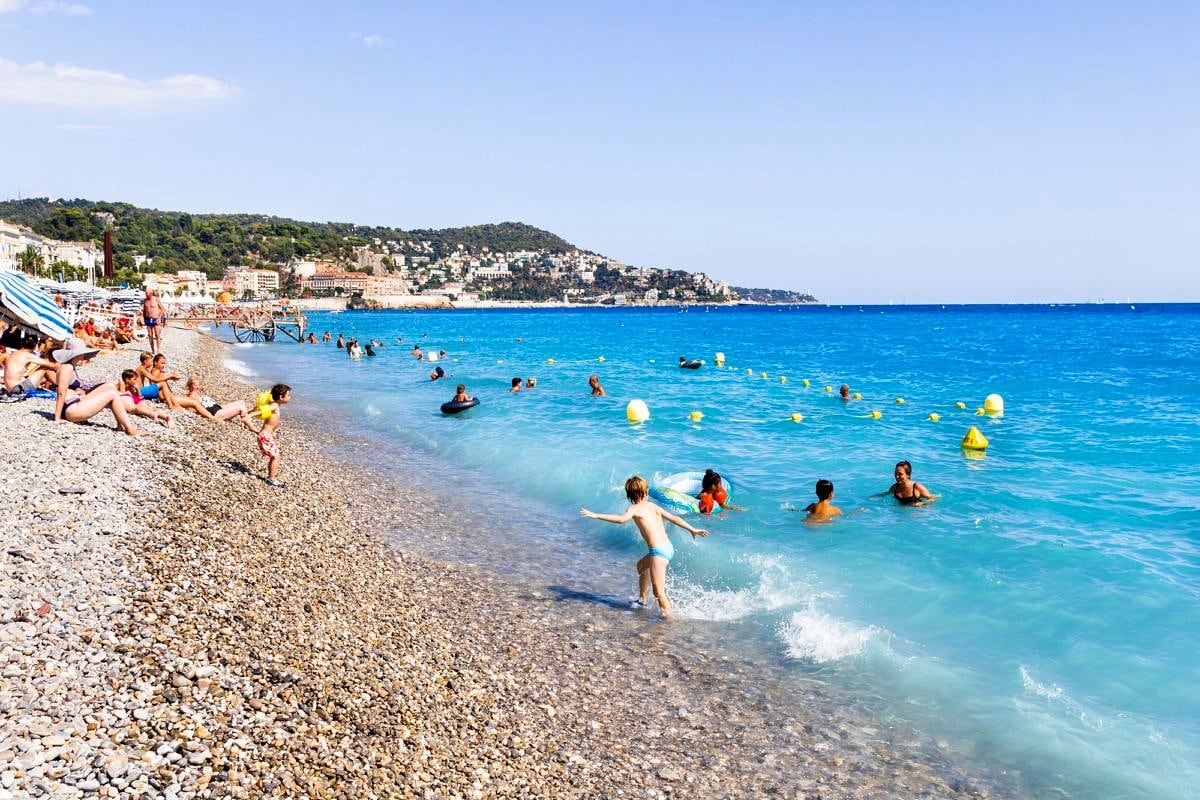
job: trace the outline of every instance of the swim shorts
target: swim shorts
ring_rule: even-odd
[[[276,438],[268,434],[259,434],[257,438],[258,446],[263,456],[269,458],[277,458],[279,454]]]

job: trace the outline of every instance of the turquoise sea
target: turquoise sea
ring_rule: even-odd
[[[380,469],[439,498],[443,513],[396,523],[398,535],[424,527],[430,554],[484,565],[518,578],[623,600],[634,591],[633,562],[646,551],[633,529],[579,518],[578,508],[621,512],[625,477],[715,468],[733,482],[735,503],[747,509],[706,520],[712,536],[696,542],[677,529],[669,588],[681,622],[708,630],[713,648],[758,653],[784,688],[790,676],[860,698],[863,712],[902,725],[1021,780],[1041,797],[1195,798],[1200,769],[1200,305],[1053,305],[504,310],[311,314],[311,330],[384,341],[376,357],[353,362],[333,346],[284,342],[231,348],[230,363],[260,389],[282,380],[296,389],[289,411],[354,439],[332,455]],[[940,499],[916,509],[870,496],[887,488],[900,458]],[[805,525],[801,513],[820,477],[832,480],[846,517],[828,525]],[[482,404],[459,418],[438,413],[461,381]],[[430,382],[431,365],[409,355],[414,342],[428,351],[446,350],[447,381]],[[958,445],[971,424],[991,440],[983,457],[971,457]],[[648,404],[650,420],[630,425],[624,408],[635,397]],[[1004,397],[1004,416],[975,415],[990,392]],[[536,389],[508,394],[513,376],[537,378]],[[598,374],[608,396],[589,397],[588,375]],[[680,355],[708,362],[696,372],[677,368]],[[630,627],[658,624],[654,614],[630,614]],[[835,391],[844,382],[863,399],[842,402]]]

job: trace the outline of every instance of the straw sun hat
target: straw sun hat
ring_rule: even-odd
[[[54,360],[61,364],[72,362],[76,359],[81,358],[91,358],[97,355],[100,350],[88,347],[84,341],[76,337],[66,339],[64,348],[57,349],[52,352],[52,356]]]

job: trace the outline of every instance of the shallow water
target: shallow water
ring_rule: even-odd
[[[261,388],[281,379],[296,389],[291,412],[347,433],[349,444],[334,455],[416,483],[443,499],[430,513],[447,524],[396,521],[399,534],[420,535],[432,555],[484,565],[603,602],[620,602],[633,590],[632,563],[645,551],[633,529],[578,518],[578,507],[620,512],[624,478],[714,467],[733,479],[736,503],[748,509],[705,520],[713,535],[695,543],[678,531],[670,591],[678,609],[717,650],[753,654],[786,705],[788,681],[820,680],[875,718],[916,728],[954,751],[1021,775],[1040,795],[1184,798],[1200,780],[1200,695],[1194,688],[1200,648],[1200,424],[1197,420],[1200,306],[1078,306],[914,307],[413,312],[355,312],[310,316],[311,329],[385,341],[376,358],[353,362],[331,344],[235,347],[230,360]],[[869,496],[889,486],[893,463],[903,457],[940,500],[916,509]],[[812,501],[815,480],[829,477],[847,517],[829,525],[807,526],[795,510]],[[430,365],[409,355],[411,343],[447,351],[448,381],[429,382]],[[459,381],[483,401],[459,418],[437,412]],[[992,442],[983,458],[968,458],[958,445],[969,425],[978,425]],[[644,399],[652,416],[640,426],[625,421],[625,403]],[[991,391],[1006,401],[1002,418],[974,414]],[[847,403],[823,388],[845,382],[864,399]],[[537,389],[507,394],[512,376],[537,377]],[[609,396],[588,397],[587,375],[598,374]],[[709,362],[697,372],[676,367],[680,355]],[[712,365],[717,351],[727,356],[724,370]]]

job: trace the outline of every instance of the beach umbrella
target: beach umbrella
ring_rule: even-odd
[[[24,328],[39,335],[55,340],[64,340],[74,333],[63,312],[51,298],[37,288],[22,273],[11,271],[0,271],[0,316],[17,323]]]

